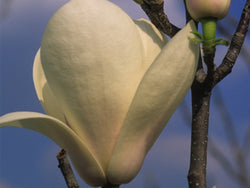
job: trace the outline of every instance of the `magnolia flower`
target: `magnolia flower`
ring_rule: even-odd
[[[140,169],[147,153],[175,110],[181,102],[189,89],[193,80],[197,64],[199,49],[198,44],[189,41],[190,32],[195,30],[194,22],[190,22],[169,42],[150,22],[143,19],[134,21],[120,8],[106,0],[71,0],[56,12],[49,22],[45,30],[41,45],[34,60],[33,77],[37,95],[47,115],[34,112],[16,112],[5,115],[0,118],[0,126],[17,126],[40,132],[50,138],[67,151],[74,166],[82,179],[91,186],[101,186],[109,183],[117,185],[129,182],[134,178]]]
[[[230,6],[231,0],[186,0],[186,5],[189,12],[192,18],[198,21],[204,18],[214,18],[218,20],[219,20],[225,17],[227,14]]]

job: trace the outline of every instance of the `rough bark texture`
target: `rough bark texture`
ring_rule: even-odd
[[[172,24],[170,22],[167,16],[164,12],[164,0],[144,0],[142,4],[141,5],[142,8],[148,16],[154,25],[160,30],[166,34],[171,37],[173,37],[180,29]]]
[[[226,77],[230,72],[231,74],[232,69],[235,64],[237,57],[238,57],[243,44],[247,33],[248,32],[250,15],[250,1],[248,0],[247,0],[241,15],[241,18],[238,25],[233,37],[228,51],[226,55],[223,60],[222,64],[218,67],[214,76],[215,77],[213,85],[214,84],[215,85],[216,84]]]
[[[58,167],[59,167],[63,175],[65,180],[68,187],[69,188],[80,188],[80,187],[77,182],[76,180],[73,172],[68,159],[67,160],[67,155],[65,150],[63,149],[58,153],[57,158],[59,163]]]

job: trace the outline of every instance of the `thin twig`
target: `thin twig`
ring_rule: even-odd
[[[58,153],[57,158],[59,163],[58,167],[60,168],[65,180],[68,187],[69,188],[80,188],[80,187],[77,182],[76,180],[70,164],[68,158],[67,160],[67,155],[65,150],[63,149]]]
[[[164,0],[143,0],[143,2],[141,5],[141,6],[144,11],[148,16],[151,21],[158,29],[166,34],[171,37],[172,37],[181,29],[175,26],[176,25],[171,24],[167,16],[164,12]]]
[[[240,54],[242,58],[244,58],[246,66],[247,65],[249,72],[250,70],[250,62],[249,58],[250,52],[246,45],[243,45],[241,49],[241,50]],[[228,30],[223,24],[219,23],[217,26],[218,31],[221,33],[223,33],[224,36],[229,39],[232,38],[232,35]],[[230,19],[231,20],[232,20],[231,16]]]
[[[230,73],[231,73],[232,69],[235,64],[236,60],[238,57],[243,44],[249,27],[250,13],[250,0],[247,0],[241,15],[241,18],[235,33],[233,37],[228,51],[226,55],[223,60],[222,64],[216,69],[216,72],[214,76],[214,81],[213,85],[215,85],[223,79]]]

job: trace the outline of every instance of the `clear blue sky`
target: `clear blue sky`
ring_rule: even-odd
[[[29,111],[44,112],[36,96],[32,79],[32,67],[35,54],[39,47],[44,29],[49,19],[58,8],[64,4],[67,0],[21,0],[23,1],[12,0],[6,17],[0,21],[0,116],[9,112],[22,111]],[[66,188],[63,178],[57,166],[56,154],[60,149],[56,144],[44,136],[32,131],[16,128],[9,127],[0,129],[0,188],[42,188],[46,187],[50,188]],[[188,172],[189,162],[190,131],[182,117],[180,110],[178,109],[149,153],[139,174],[132,182],[121,187],[130,188],[134,187],[141,188],[147,187],[148,182],[153,182],[162,188],[168,187],[173,188],[188,187],[186,177]],[[250,89],[249,85],[250,81],[249,67],[243,59],[239,58],[232,74],[220,83],[219,87],[225,100],[227,108],[236,127],[238,137],[241,141],[245,132],[250,124]],[[210,135],[226,155],[230,156],[228,145],[223,128],[221,117],[212,99],[210,123]],[[209,154],[208,163],[208,178],[210,188],[214,183],[219,188],[239,188],[222,170],[216,161]],[[184,17],[182,1],[166,0],[166,11],[172,22],[181,27],[184,23]],[[112,0],[127,12],[132,18],[137,19],[141,17],[147,18],[138,5],[131,0]],[[232,5],[230,11],[239,20],[240,12],[244,4],[244,0],[232,0]],[[216,60],[219,64],[225,53],[226,47],[218,47]],[[77,177],[82,188],[89,187],[78,177]],[[190,92],[184,101],[190,106]],[[234,30],[228,27],[229,32]]]

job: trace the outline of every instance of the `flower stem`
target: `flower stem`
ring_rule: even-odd
[[[207,51],[214,51],[215,49],[216,44],[215,42],[216,28],[216,24],[217,20],[212,18],[205,18],[201,20],[202,25],[203,37],[203,49]]]
[[[198,42],[202,42],[203,44],[203,50],[204,50],[210,53],[213,53],[214,50],[217,45],[223,45],[227,46],[229,45],[229,41],[225,40],[222,38],[215,38],[216,33],[216,29],[217,19],[215,18],[203,18],[201,21],[202,25],[203,35],[200,36],[200,34],[196,32],[192,32],[197,36],[199,37]],[[196,39],[195,39],[196,41],[198,40]]]
[[[215,39],[216,29],[216,24],[217,20],[212,18],[205,18],[201,20],[203,33],[204,39],[207,41]]]

